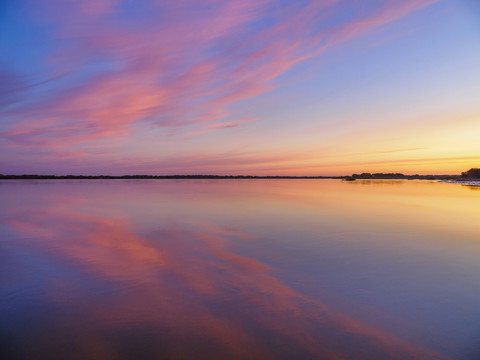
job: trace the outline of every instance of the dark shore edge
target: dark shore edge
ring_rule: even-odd
[[[103,175],[97,176],[75,175],[58,176],[52,175],[0,175],[0,180],[36,180],[49,179],[56,180],[54,179],[63,180],[67,179],[88,180],[123,179],[169,179],[341,179],[346,178],[339,176],[266,176],[234,175],[230,176],[216,175],[134,175],[112,176]]]
[[[367,173],[355,174],[347,176],[266,176],[244,175],[208,175],[202,174],[180,175],[147,175],[143,174],[115,176],[107,175],[42,175],[34,174],[10,175],[0,174],[0,180],[35,180],[50,179],[54,180],[59,179],[63,180],[70,179],[82,180],[109,179],[120,179],[124,180],[135,179],[206,179],[341,179],[346,181],[365,180],[433,180],[456,182],[460,183],[470,181],[476,181],[480,180],[480,168],[473,168],[459,175],[407,175],[400,173]]]
[[[462,177],[455,175],[413,175],[391,176],[385,173],[385,176],[369,176],[371,177],[353,176],[274,176],[226,175],[128,175],[118,176],[98,175],[100,176],[74,175],[57,176],[55,175],[0,175],[0,180],[64,180],[68,179],[77,180],[90,180],[121,179],[125,180],[132,179],[193,179],[338,179],[350,181],[357,180],[433,180],[456,181],[461,181]]]

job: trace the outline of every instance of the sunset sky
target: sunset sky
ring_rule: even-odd
[[[472,167],[480,167],[480,2],[476,0],[298,0],[144,0],[9,0],[0,2],[0,174],[83,174],[87,175],[158,174],[342,175],[357,172],[401,172],[409,174],[457,174]]]

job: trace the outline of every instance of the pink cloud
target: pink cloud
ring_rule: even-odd
[[[199,134],[238,126],[246,121],[230,120],[236,113],[231,109],[243,101],[259,96],[280,86],[274,80],[300,62],[319,55],[330,47],[353,38],[431,4],[437,0],[382,1],[382,7],[365,9],[353,7],[354,16],[329,25],[348,5],[341,1],[310,1],[308,5],[292,4],[280,11],[272,11],[275,7],[275,1],[210,1],[201,5],[195,1],[186,1],[144,5],[145,16],[140,19],[126,16],[125,2],[112,0],[69,2],[50,0],[41,12],[45,21],[56,26],[56,37],[70,44],[61,48],[51,57],[52,77],[62,69],[71,77],[82,74],[85,67],[108,63],[108,69],[72,83],[68,88],[57,87],[47,93],[47,99],[34,104],[9,110],[8,115],[16,119],[16,125],[0,134],[17,146],[24,148],[32,147],[59,148],[106,138],[119,138],[130,135],[136,128],[153,126],[188,127],[206,123],[202,129],[190,130],[189,134]],[[266,19],[272,23],[268,26],[262,23]]]
[[[200,130],[190,132],[189,134],[194,135],[208,133],[224,129],[228,129],[235,128],[239,126],[243,123],[246,123],[254,121],[258,121],[260,119],[257,117],[245,116],[245,117],[232,121],[225,121],[207,124],[205,128]]]

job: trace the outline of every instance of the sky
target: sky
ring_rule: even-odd
[[[141,174],[313,175],[343,175],[362,172],[400,172],[408,174],[456,174],[480,165],[480,4],[477,0],[295,0],[134,0],[2,0],[0,10],[0,174],[108,175]]]

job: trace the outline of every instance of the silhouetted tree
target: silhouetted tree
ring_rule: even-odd
[[[465,172],[462,172],[462,177],[466,178],[475,179],[480,179],[480,168],[471,168],[471,169]]]

